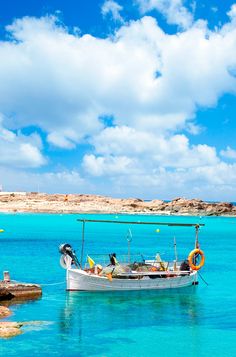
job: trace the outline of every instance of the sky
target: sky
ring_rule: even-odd
[[[52,193],[77,193],[96,194],[117,197],[136,197],[144,199],[173,199],[177,197],[196,198],[213,201],[236,201],[236,2],[217,0],[116,0],[9,0],[0,2],[0,188],[5,191],[36,191]]]

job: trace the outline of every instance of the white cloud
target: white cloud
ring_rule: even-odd
[[[188,123],[187,123],[185,128],[189,133],[193,135],[197,135],[204,131],[206,128],[203,127],[196,124],[197,123],[190,122]]]
[[[16,133],[13,132],[4,128],[2,122],[3,121],[0,117],[0,165],[8,166],[13,167],[30,167],[32,168],[41,166],[46,164],[46,160],[43,156],[40,151],[42,145],[40,137],[35,133],[28,135],[24,135],[19,131]]]
[[[142,174],[131,174],[128,180],[125,175],[114,177],[111,184],[115,193],[118,194],[121,192],[127,196],[132,195],[133,197],[165,199],[172,199],[179,195],[188,198],[199,198],[209,200],[219,200],[234,201],[236,197],[235,195],[236,189],[236,165],[228,165],[224,163],[220,163],[215,165],[209,166],[170,170],[160,167],[153,173],[143,171]]]
[[[100,117],[107,115],[113,116],[115,125],[132,127],[138,130],[151,130],[159,133],[184,128],[194,116],[197,108],[213,106],[222,94],[228,92],[236,92],[236,83],[233,73],[236,63],[234,54],[236,49],[235,41],[236,29],[230,28],[215,32],[209,31],[204,23],[197,23],[190,29],[177,35],[166,35],[152,17],[146,17],[121,27],[113,38],[100,39],[87,35],[80,37],[68,33],[66,29],[56,22],[54,16],[39,19],[25,18],[16,21],[8,28],[14,41],[0,42],[0,108],[6,117],[5,124],[10,130],[35,125],[45,131],[50,143],[63,148],[73,148],[86,137],[96,135],[104,126]]]
[[[132,160],[129,158],[125,156],[108,156],[104,157],[100,156],[96,157],[95,155],[90,154],[86,154],[83,159],[83,166],[86,172],[93,176],[103,176],[107,177],[108,176],[125,175],[130,173],[130,170],[134,170],[134,166]]]
[[[136,131],[134,128],[124,127],[111,127],[104,130],[98,135],[94,137],[91,143],[94,145],[96,153],[105,157],[112,155],[119,156],[126,155],[135,159],[137,156],[139,164],[143,161],[143,172],[147,166],[150,167],[150,162],[154,167],[157,165],[164,167],[170,167],[174,168],[181,167],[192,167],[209,165],[215,165],[219,160],[216,154],[215,148],[205,145],[197,145],[191,146],[188,139],[185,135],[173,135],[169,137],[166,137],[148,132],[140,131]],[[102,161],[102,165],[104,168],[104,161]]]
[[[231,147],[227,146],[226,150],[221,150],[220,155],[223,157],[230,159],[236,159],[236,150],[232,149]]]
[[[227,164],[223,162],[219,162],[217,165],[205,167],[196,167],[192,173],[192,177],[194,174],[199,181],[200,182],[205,182],[212,185],[220,185],[224,186],[229,185],[235,188],[236,188],[235,179],[236,181],[236,165],[234,164]]]
[[[119,22],[121,23],[125,22],[120,14],[121,10],[122,12],[123,7],[116,2],[112,0],[106,0],[103,4],[101,9],[103,16],[111,15],[114,20]]]
[[[112,189],[112,195],[122,197],[129,196],[143,198],[172,199],[178,196],[183,196],[187,198],[199,198],[209,200],[219,200],[234,201],[236,197],[235,195],[236,189],[236,165],[230,165],[223,163],[219,163],[215,165],[194,167],[190,168],[181,168],[174,170],[162,167],[158,167],[151,173],[148,167],[142,171],[136,172],[132,170],[128,172],[114,175],[108,175],[105,180],[96,181],[96,192],[103,193],[110,195]]]
[[[137,4],[138,3],[142,13],[146,13],[153,10],[156,10],[162,14],[166,19],[168,24],[174,24],[178,25],[184,29],[188,28],[192,25],[193,21],[193,16],[191,12],[184,6],[184,1],[182,0],[136,0]]]
[[[37,173],[27,172],[20,169],[16,170],[8,168],[0,168],[0,178],[2,186],[4,191],[28,191],[26,192],[35,191],[57,193],[79,193],[88,192],[93,190],[93,186],[87,182],[83,179],[78,171],[74,170],[70,171],[68,170],[64,170],[56,172]]]
[[[53,132],[49,134],[48,134],[47,138],[48,142],[60,148],[66,149],[70,149],[75,148],[75,143],[73,142],[73,138],[74,136],[76,140],[76,135],[69,135],[69,139],[68,140],[64,130],[62,133],[58,132]]]
[[[229,12],[227,12],[227,14],[231,19],[231,20],[235,21],[236,19],[236,4],[232,4],[232,5]]]
[[[212,12],[217,13],[219,9],[217,8],[219,7],[213,6],[212,5],[211,10]]]
[[[235,194],[236,190],[236,164],[219,163],[215,165],[210,165],[202,167],[185,168],[181,168],[174,170],[162,167],[158,167],[152,172],[148,169],[141,171],[136,170],[124,165],[123,172],[111,172],[106,170],[115,169],[115,159],[112,164],[108,167],[103,166],[103,173],[99,167],[97,176],[82,178],[81,174],[76,170],[68,171],[70,170],[56,172],[34,173],[0,167],[0,180],[4,190],[15,191],[35,191],[57,193],[85,193],[102,194],[121,197],[131,197],[168,199],[172,199],[178,196],[183,196],[189,198],[194,197],[209,200],[219,200],[234,201],[236,198]],[[93,164],[96,164],[96,156],[90,162],[88,169],[93,170]],[[101,179],[99,175],[104,173],[105,170],[108,174]]]
[[[117,195],[131,195],[143,198],[151,198],[155,197],[164,199],[168,198],[171,199],[178,195],[189,197],[197,197],[212,200],[220,199],[225,200],[231,200],[235,199],[236,185],[236,164],[232,165],[222,162],[217,155],[215,148],[207,145],[190,145],[188,138],[183,135],[175,135],[168,137],[159,136],[149,132],[140,132],[128,127],[111,127],[104,130],[98,135],[94,137],[93,143],[96,155],[85,155],[83,163],[83,167],[89,175],[91,180],[97,177],[102,177],[107,186],[112,188],[112,192]],[[101,187],[98,182],[97,188]]]

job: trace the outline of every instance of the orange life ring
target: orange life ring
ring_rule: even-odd
[[[196,270],[196,271],[202,268],[205,262],[205,257],[203,251],[199,249],[195,249],[191,251],[188,257],[189,266],[190,266],[192,270]],[[201,260],[199,264],[197,265],[194,264],[194,257],[196,254],[200,254],[201,258]]]

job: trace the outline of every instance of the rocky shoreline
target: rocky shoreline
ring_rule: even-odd
[[[176,198],[169,202],[158,200],[146,201],[136,198],[121,199],[97,195],[77,194],[51,194],[31,192],[5,193],[1,191],[0,198],[0,212],[15,213],[19,212],[40,213],[90,213],[139,214],[172,215],[189,215],[212,216],[236,216],[236,206],[229,202],[211,203],[205,202],[199,199],[194,199]]]
[[[30,300],[34,300],[42,296],[42,290],[39,285],[31,284],[19,283],[10,281],[6,281],[2,280],[4,281],[0,281],[0,300],[3,305],[0,305],[0,319],[4,319],[9,317],[12,313],[11,310],[4,304],[21,303]],[[0,321],[0,338],[7,338],[14,337],[21,334],[22,332],[21,328],[23,325],[30,324],[30,322],[24,322]]]

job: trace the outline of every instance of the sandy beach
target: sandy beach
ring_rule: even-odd
[[[29,192],[17,192],[13,193],[5,192],[1,192],[0,197],[0,212],[12,213],[15,212],[44,213],[122,213],[137,214],[176,215],[204,215],[208,216],[215,215],[236,216],[236,206],[228,202],[212,203],[205,202],[199,199],[194,199],[176,198],[169,202],[156,199],[148,202],[138,198],[115,198],[97,195],[77,194],[52,194]]]

